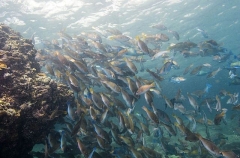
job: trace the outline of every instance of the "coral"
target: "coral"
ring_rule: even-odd
[[[0,24],[0,120],[1,118],[0,127],[0,145],[1,143],[0,154],[0,158],[9,157],[32,157],[27,153],[31,151],[34,144],[42,142],[52,126],[56,123],[56,119],[49,119],[49,117],[56,107],[60,110],[66,110],[65,105],[66,101],[73,98],[73,92],[65,85],[56,82],[40,71],[40,66],[35,58],[37,52],[32,44],[31,40],[22,38],[20,34],[14,31],[9,27],[3,24]]]

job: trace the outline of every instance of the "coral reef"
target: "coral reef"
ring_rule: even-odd
[[[66,110],[66,101],[73,98],[73,92],[66,86],[56,82],[43,73],[40,72],[40,66],[35,58],[37,51],[35,50],[31,40],[22,38],[20,34],[14,31],[9,27],[3,24],[0,24],[0,121],[0,158],[9,157],[31,157],[28,153],[36,143],[44,142],[45,137],[51,128],[56,122],[56,119],[50,117],[52,113],[55,109]]]

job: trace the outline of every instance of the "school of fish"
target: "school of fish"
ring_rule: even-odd
[[[197,29],[203,36],[203,42],[195,43],[189,40],[181,41],[180,35],[176,31],[170,30],[161,23],[148,27],[159,34],[149,34],[143,33],[136,37],[130,37],[115,28],[109,28],[102,30],[95,28],[88,32],[84,32],[71,36],[64,29],[58,33],[60,40],[53,39],[52,41],[42,40],[43,48],[38,50],[36,58],[42,66],[42,71],[60,83],[65,84],[74,92],[75,100],[69,100],[66,104],[66,111],[62,112],[57,109],[53,112],[49,119],[59,119],[59,125],[46,136],[44,157],[61,157],[112,158],[158,158],[173,155],[181,157],[214,157],[237,158],[240,153],[240,148],[223,149],[221,139],[227,143],[228,139],[220,137],[225,133],[220,136],[210,133],[216,128],[229,128],[226,115],[230,109],[237,113],[234,120],[239,116],[240,105],[238,101],[238,92],[222,90],[214,96],[208,96],[209,90],[214,88],[214,85],[208,84],[208,80],[215,80],[221,73],[227,75],[229,87],[240,85],[240,79],[237,75],[237,71],[240,66],[237,56],[213,39],[209,39],[207,32],[198,28]],[[164,93],[169,90],[162,89],[162,84],[179,84],[190,81],[192,76],[202,76],[207,85],[198,91],[186,91],[182,89],[178,89],[170,95]],[[198,59],[197,63],[193,61],[190,65],[185,67],[184,61],[178,61],[178,55],[188,60]],[[230,58],[234,58],[226,68],[219,65],[230,60]],[[215,62],[215,66],[204,61],[211,58]],[[148,63],[156,63],[154,67],[149,67]],[[209,113],[214,115],[214,119],[210,119]],[[173,71],[180,75],[170,75]],[[227,98],[227,102],[223,102],[223,98]],[[110,44],[118,42],[117,46]],[[169,41],[176,41],[171,45]],[[63,112],[66,116],[62,119]]]

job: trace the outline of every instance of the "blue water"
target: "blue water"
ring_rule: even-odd
[[[215,98],[219,93],[223,89],[231,94],[238,93],[240,85],[236,85],[228,86],[234,80],[229,77],[229,70],[223,69],[213,78],[206,79],[206,76],[184,75],[186,81],[179,83],[172,83],[167,80],[173,76],[182,76],[184,69],[191,64],[194,64],[193,68],[202,64],[207,63],[213,65],[209,68],[204,67],[203,70],[210,72],[224,67],[229,67],[231,63],[237,61],[233,56],[239,54],[240,50],[240,23],[239,19],[240,11],[240,4],[238,0],[227,1],[223,0],[201,1],[195,0],[108,0],[100,2],[95,0],[85,1],[74,0],[70,2],[69,0],[56,1],[18,0],[1,0],[0,5],[0,22],[8,25],[15,30],[21,33],[24,38],[31,38],[34,33],[35,47],[45,49],[41,41],[46,40],[60,39],[57,33],[63,30],[73,37],[84,32],[96,32],[101,35],[103,42],[115,46],[122,46],[119,42],[109,39],[103,31],[109,28],[116,28],[124,34],[134,39],[143,33],[154,35],[160,33],[168,34],[170,41],[162,43],[161,51],[166,50],[171,44],[180,42],[191,41],[197,44],[204,41],[212,39],[216,41],[221,46],[233,52],[233,55],[228,59],[224,62],[213,61],[213,56],[199,57],[201,56],[185,58],[179,52],[175,56],[171,55],[174,61],[176,61],[180,67],[179,69],[172,68],[168,74],[164,75],[165,80],[161,83],[162,89],[162,93],[169,99],[174,98],[180,88],[186,99],[183,103],[186,109],[192,109],[187,98],[187,92],[191,93],[200,90],[204,90],[207,84],[213,85],[201,99],[194,97],[199,103],[205,98]],[[224,128],[229,127],[224,134],[229,135],[236,135],[230,131],[238,127],[237,124],[230,121],[230,116],[236,111],[231,111],[232,104],[227,104],[228,96],[221,98],[222,108],[228,108],[226,119],[229,124],[226,126],[224,124],[220,127],[224,132]],[[151,62],[150,56],[143,56],[147,60],[144,64],[145,69],[149,68],[153,71],[160,68],[163,64],[164,59],[160,58]],[[170,30],[177,31],[180,36],[179,42],[168,31],[162,31],[149,27],[159,23],[163,24]],[[147,103],[143,96],[138,100],[135,110],[139,113],[146,113],[140,108]],[[160,97],[154,97],[154,105],[163,110],[165,109],[165,101]],[[210,113],[205,104],[202,108],[209,119],[213,120],[218,111],[214,110]],[[140,72],[136,75],[149,80],[153,79],[146,71]],[[171,116],[174,110],[167,108],[166,112]],[[204,133],[204,128],[199,127],[197,132]],[[212,133],[218,132],[218,128],[211,128]],[[140,70],[140,63],[135,63],[138,69]],[[235,74],[239,77],[240,73],[238,69]],[[191,51],[198,52],[198,47]],[[208,37],[202,32],[198,30],[204,30]],[[153,48],[152,44],[148,44],[150,48]],[[236,140],[240,140],[239,133]],[[186,119],[179,114],[180,118]],[[196,118],[201,118],[202,114]],[[215,104],[211,106],[215,108]]]

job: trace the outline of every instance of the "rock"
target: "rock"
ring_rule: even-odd
[[[66,110],[66,102],[73,99],[73,92],[65,85],[56,83],[56,82],[40,71],[40,66],[35,59],[37,51],[35,50],[31,40],[22,38],[19,34],[6,25],[0,24],[0,59],[2,67],[0,70],[0,120],[1,118],[0,127],[0,142],[1,146],[0,151],[0,157],[3,158],[19,157],[23,158],[32,156],[28,154],[31,151],[34,144],[43,142],[50,130],[56,122],[56,119],[48,119],[54,109],[58,108],[60,110]]]

